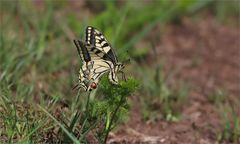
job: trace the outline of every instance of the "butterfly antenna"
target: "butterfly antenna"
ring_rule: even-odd
[[[122,62],[124,64],[130,64],[131,61],[130,58]]]
[[[72,89],[73,90],[75,90],[79,85],[80,84],[76,84]]]

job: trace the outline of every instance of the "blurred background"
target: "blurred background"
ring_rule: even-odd
[[[160,139],[164,143],[189,143],[240,142],[240,26],[240,0],[234,0],[122,0],[78,0],[0,0],[1,15],[0,48],[0,95],[8,98],[8,102],[15,101],[45,104],[48,97],[63,100],[72,101],[77,92],[71,89],[78,81],[78,74],[80,63],[77,51],[72,41],[74,39],[85,39],[84,35],[86,26],[90,25],[96,28],[104,34],[113,47],[120,62],[130,58],[132,62],[125,69],[126,76],[132,76],[139,81],[140,87],[130,99],[130,112],[127,120],[117,127],[109,137],[109,141],[118,139],[120,143],[122,139],[128,142],[144,142],[144,137],[154,136],[156,141]],[[8,139],[2,134],[0,140]],[[5,117],[1,113],[1,118]]]

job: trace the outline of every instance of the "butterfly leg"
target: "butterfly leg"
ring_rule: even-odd
[[[122,74],[122,78],[125,82],[126,81],[126,77],[124,72],[122,71],[118,71]]]
[[[80,84],[76,84],[73,88],[72,86],[72,90],[76,89],[79,85]]]

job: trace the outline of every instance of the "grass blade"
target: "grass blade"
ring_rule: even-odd
[[[75,136],[72,135],[61,123],[48,112],[42,107],[39,105],[38,106],[41,110],[47,114],[47,116],[48,116],[56,122],[61,128],[68,136],[74,143],[79,144],[80,144],[80,143]]]

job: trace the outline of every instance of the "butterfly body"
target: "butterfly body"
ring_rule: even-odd
[[[74,42],[78,50],[79,55],[83,65],[80,69],[79,74],[80,72],[79,79],[79,84],[84,90],[89,91],[96,89],[98,84],[99,80],[103,74],[108,73],[108,77],[111,83],[117,85],[118,83],[117,73],[122,71],[121,70],[125,67],[123,63],[118,62],[115,54],[111,46],[101,32],[90,26],[89,25],[86,29],[86,42],[85,42],[78,40],[74,40]]]

